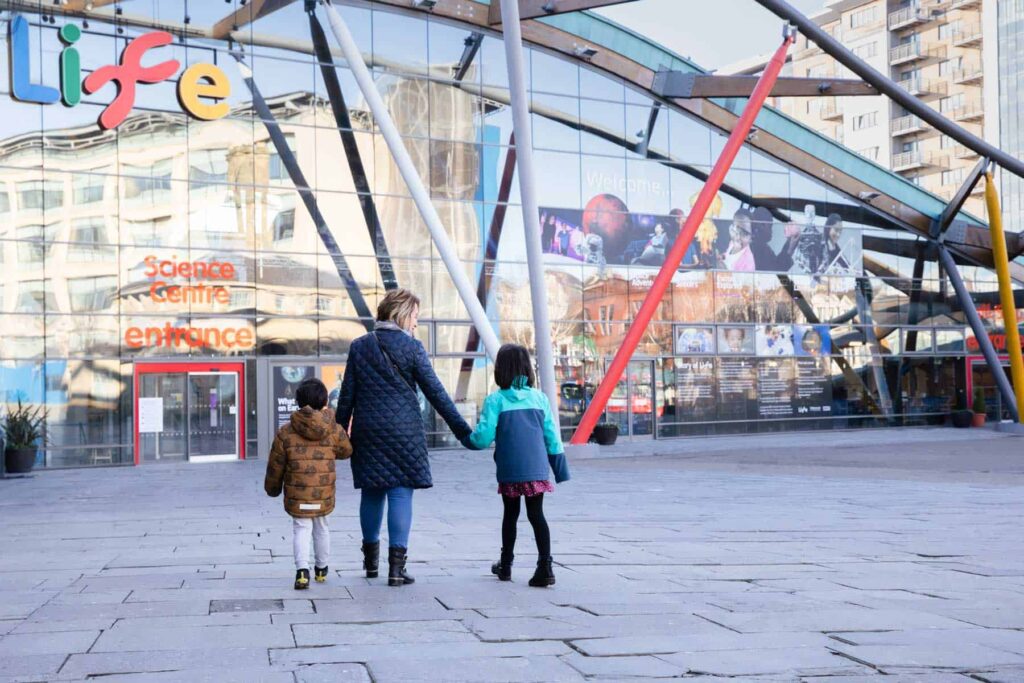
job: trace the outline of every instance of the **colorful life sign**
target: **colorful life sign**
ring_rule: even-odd
[[[31,81],[31,59],[29,23],[22,15],[15,15],[10,22],[8,39],[11,94],[15,100],[48,105],[59,101],[69,108],[79,104],[83,93],[92,94],[112,83],[116,86],[116,95],[99,116],[99,126],[105,129],[114,129],[128,117],[134,105],[138,85],[160,83],[173,77],[182,66],[178,60],[170,59],[151,66],[142,67],[142,59],[149,51],[173,43],[173,35],[163,31],[145,33],[130,40],[122,51],[118,64],[101,66],[82,80],[81,55],[74,45],[81,37],[81,29],[73,24],[64,25],[57,33],[64,46],[59,57],[59,89]],[[178,79],[177,96],[182,110],[199,120],[213,120],[221,118],[229,112],[229,106],[223,100],[230,96],[230,83],[226,74],[217,66],[207,63],[197,63],[184,70]]]

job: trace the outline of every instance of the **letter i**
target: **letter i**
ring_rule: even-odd
[[[78,26],[71,24],[66,24],[59,30],[59,37],[67,46],[62,51],[60,57],[60,68],[62,99],[65,106],[72,107],[78,104],[81,99],[81,85],[82,79],[81,75],[80,54],[72,45],[80,39],[81,31]]]

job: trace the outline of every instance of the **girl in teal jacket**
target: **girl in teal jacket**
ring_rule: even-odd
[[[499,389],[486,398],[478,425],[471,435],[462,441],[467,448],[480,450],[495,444],[494,456],[499,493],[503,499],[502,547],[500,560],[492,566],[492,571],[502,581],[510,581],[521,498],[525,498],[528,519],[534,531],[538,552],[538,562],[536,572],[529,582],[529,586],[542,587],[554,585],[549,528],[543,512],[543,494],[555,490],[548,478],[549,469],[554,472],[556,483],[567,481],[570,477],[562,443],[546,395],[534,388],[534,376],[529,351],[520,345],[506,344],[500,348],[495,361],[494,376]]]

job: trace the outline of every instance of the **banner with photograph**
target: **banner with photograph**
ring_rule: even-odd
[[[289,423],[291,414],[299,408],[295,399],[295,393],[300,383],[307,378],[314,377],[316,372],[316,367],[312,365],[289,365],[285,366],[274,366],[273,371],[273,380],[272,384],[276,430]]]
[[[682,262],[682,268],[726,270],[736,272],[762,271],[814,275],[862,275],[863,268],[860,230],[846,227],[838,214],[817,217],[813,204],[787,222],[779,222],[767,208],[743,206],[730,216],[721,216],[722,200],[717,196],[707,216],[699,226]],[[683,226],[688,212],[676,207],[666,215],[631,213],[622,198],[610,193],[600,193],[588,200],[583,209],[541,207],[540,221],[544,254],[599,266],[638,265],[660,267]]]

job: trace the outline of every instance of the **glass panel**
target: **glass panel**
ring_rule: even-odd
[[[233,458],[238,458],[238,421],[237,390],[238,376],[234,373],[188,373],[188,453],[190,459],[219,456]]]
[[[185,401],[186,377],[185,373],[145,373],[140,376],[139,399],[157,399],[161,401],[152,408],[162,416],[162,429],[152,432],[140,431],[139,438],[140,460],[144,462],[164,460],[181,461],[187,458]],[[140,412],[146,409],[140,405]]]

